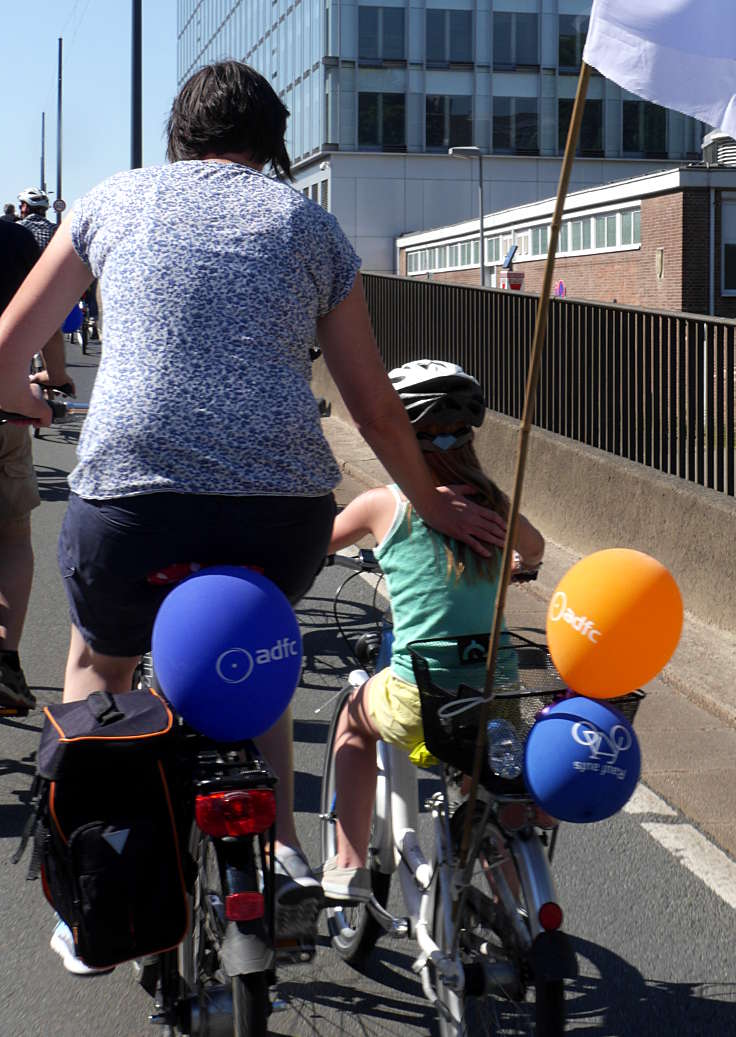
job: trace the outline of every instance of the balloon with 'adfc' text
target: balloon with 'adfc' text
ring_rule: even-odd
[[[678,586],[669,571],[653,557],[633,549],[615,548],[600,551],[583,558],[567,572],[558,585],[548,607],[546,629],[549,650],[556,668],[567,685],[579,694],[604,699],[627,694],[653,679],[668,662],[678,643],[683,623],[683,606]]]
[[[201,570],[174,588],[163,602],[156,617],[152,638],[152,652],[155,672],[166,698],[190,726],[216,741],[233,742],[255,737],[269,729],[289,705],[301,673],[302,649],[298,621],[285,595],[269,580],[259,573],[232,566],[219,566]]]
[[[560,820],[575,823],[589,823],[603,820],[621,810],[633,793],[640,777],[641,755],[637,738],[629,721],[617,710],[602,702],[578,696],[554,704],[541,715],[532,728],[525,744],[524,780],[535,801],[548,813]]]

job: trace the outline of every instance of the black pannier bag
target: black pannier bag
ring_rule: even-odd
[[[137,691],[115,696],[97,691],[82,701],[46,707],[32,798],[32,813],[14,861],[19,860],[30,834],[34,835],[34,850],[27,878],[41,877],[45,896],[73,933],[77,955],[88,965],[102,968],[175,947],[184,937],[188,924],[188,906],[175,813],[166,772],[172,744],[172,714],[162,699],[152,691]]]

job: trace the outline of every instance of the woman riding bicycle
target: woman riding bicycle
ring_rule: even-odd
[[[426,522],[483,552],[483,541],[494,543],[488,512],[452,492],[438,492],[381,362],[372,334],[354,251],[333,216],[282,181],[262,173],[269,163],[277,176],[291,177],[284,139],[288,111],[265,79],[243,63],[226,61],[197,70],[175,98],[168,124],[168,164],[121,172],[93,188],[75,206],[0,320],[0,406],[48,426],[52,412],[27,380],[28,362],[96,277],[100,280],[105,316],[105,347],[79,446],[79,463],[70,476],[71,496],[60,539],[59,562],[70,604],[72,627],[64,690],[65,700],[85,698],[92,690],[126,691],[140,654],[148,649],[154,617],[168,589],[148,582],[149,573],[176,563],[241,563],[260,568],[295,602],[307,591],[323,561],[336,511],[332,493],[341,475],[322,433],[317,405],[310,389],[310,348],[318,338],[330,371],[359,429]],[[276,862],[280,929],[289,929],[289,907],[309,899],[316,919],[322,892],[300,850],[294,825],[291,717],[288,712],[258,742],[279,777]]]
[[[391,664],[353,693],[349,706],[341,712],[335,742],[337,855],[324,863],[321,881],[326,898],[370,900],[372,882],[365,866],[376,779],[376,740],[402,747],[416,764],[431,762],[424,743],[419,694],[414,680],[408,644],[414,640],[460,636],[490,626],[500,566],[500,551],[483,558],[429,527],[396,485],[371,490],[352,501],[335,519],[329,550],[335,552],[371,533],[379,543],[375,550],[388,584],[394,627]],[[486,409],[479,383],[455,364],[421,359],[390,372],[389,376],[416,432],[418,442],[437,485],[462,484],[487,510],[494,524],[494,542],[498,549],[505,543],[507,500],[481,468],[472,444],[473,428],[481,426]],[[538,566],[544,551],[544,539],[523,515],[519,516],[515,546],[524,567]],[[457,674],[447,667],[447,660],[437,659],[432,669],[433,680],[457,685]],[[495,679],[515,680],[515,661],[501,653]]]

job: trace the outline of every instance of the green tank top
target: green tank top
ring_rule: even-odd
[[[428,527],[401,496],[397,486],[391,484],[390,488],[396,499],[396,511],[391,527],[375,551],[385,575],[392,606],[394,629],[391,669],[401,679],[415,683],[410,653],[407,646],[415,640],[468,637],[467,643],[434,647],[431,652],[422,652],[428,659],[433,680],[444,687],[453,688],[462,683],[482,688],[485,674],[485,650],[479,645],[474,646],[469,635],[487,633],[491,629],[499,573],[492,579],[462,576],[458,579],[448,569],[444,541],[441,535]],[[495,684],[515,684],[518,680],[516,653],[509,647],[504,625],[501,637]]]

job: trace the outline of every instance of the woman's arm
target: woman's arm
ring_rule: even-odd
[[[50,409],[40,396],[40,389],[32,390],[28,375],[31,358],[47,344],[92,280],[92,273],[73,250],[68,222],[60,227],[40,258],[0,317],[0,407],[37,419],[46,425],[50,419]]]
[[[466,543],[483,556],[490,555],[484,543],[494,543],[493,523],[487,510],[452,492],[439,492],[419,449],[415,434],[400,400],[389,380],[373,337],[359,273],[348,296],[318,322],[318,336],[328,368],[359,431],[427,524]]]

